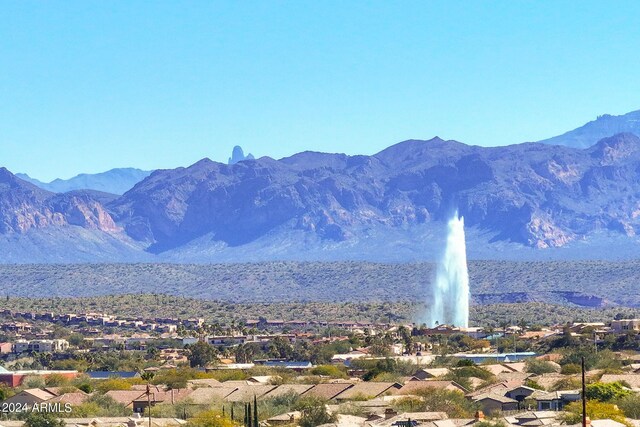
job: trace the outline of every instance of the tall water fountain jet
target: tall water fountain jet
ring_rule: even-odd
[[[464,328],[468,327],[469,309],[469,279],[467,265],[464,225],[464,217],[459,217],[457,211],[448,222],[448,229],[446,245],[444,255],[438,266],[434,283],[432,288],[433,292],[432,306],[430,312],[431,328],[438,324],[446,324]]]

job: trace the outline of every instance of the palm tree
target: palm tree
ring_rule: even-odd
[[[503,332],[503,336],[507,337],[506,336],[507,332],[507,328],[510,326],[510,322],[509,322],[505,320],[501,320],[499,324],[500,328],[502,328]]]
[[[528,322],[523,318],[521,318],[518,322],[517,326],[521,328],[521,332],[524,333],[528,325]]]

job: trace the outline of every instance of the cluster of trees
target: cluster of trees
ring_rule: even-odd
[[[307,341],[298,341],[293,345],[286,339],[277,337],[269,342],[266,347],[258,343],[247,343],[239,346],[234,350],[237,363],[248,363],[255,359],[268,358],[277,358],[291,360],[306,361],[310,361],[314,364],[324,364],[329,363],[334,354],[349,352],[352,348],[356,348],[365,344],[358,336],[351,336],[349,340],[313,344]]]
[[[623,384],[618,382],[608,383],[594,382],[586,386],[587,406],[587,415],[592,419],[611,419],[631,427],[626,418],[636,419],[640,418],[640,396],[632,392]],[[566,416],[566,420],[568,424],[575,424],[580,422],[582,414],[582,407],[580,402],[575,402],[565,406]]]
[[[463,393],[457,391],[428,388],[417,391],[415,396],[407,397],[394,401],[394,408],[400,412],[445,412],[451,418],[472,418],[477,410],[481,409],[478,404],[466,398]]]

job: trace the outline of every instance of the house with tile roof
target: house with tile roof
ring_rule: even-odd
[[[238,387],[221,385],[216,387],[204,387],[195,389],[184,401],[194,405],[210,405],[216,402],[225,401],[229,395],[238,390]]]
[[[369,400],[387,394],[392,394],[402,388],[402,385],[392,382],[361,382],[355,384],[333,398],[338,402],[341,402],[351,400]]]
[[[288,395],[301,395],[305,393],[315,386],[307,384],[284,384],[278,386],[274,389],[265,394],[260,398],[265,399],[269,399],[283,396]]]
[[[55,397],[55,394],[49,392],[38,388],[34,388],[21,391],[15,395],[8,398],[3,401],[3,405],[11,406],[12,405],[27,405],[31,406],[35,404],[44,402]]]
[[[151,405],[152,407],[159,404],[174,404],[187,398],[193,393],[193,390],[188,388],[182,389],[159,390],[155,387],[150,389],[150,395],[148,396],[146,391],[132,402],[132,408],[135,413],[142,413]]]
[[[247,386],[239,387],[233,392],[225,398],[226,401],[231,402],[244,402],[248,403],[253,401],[254,397],[259,398],[276,388],[276,386],[270,385],[249,385]]]
[[[491,393],[485,393],[473,397],[472,401],[480,404],[484,413],[488,415],[494,415],[506,411],[518,410],[519,402],[513,399],[503,395]]]
[[[349,388],[354,385],[350,383],[335,383],[331,384],[327,383],[328,384],[318,384],[314,386],[306,392],[301,395],[304,396],[308,396],[317,397],[324,400],[331,400]]]
[[[541,390],[536,390],[529,398],[536,400],[537,411],[562,411],[567,404],[581,400],[581,390],[564,390],[549,392]]]
[[[431,389],[442,389],[454,391],[459,391],[463,393],[469,392],[463,386],[459,384],[454,381],[449,381],[429,380],[427,381],[410,381],[406,383],[399,389],[392,394],[415,394],[420,391]]]
[[[600,381],[604,383],[623,382],[629,385],[632,390],[637,392],[640,391],[640,374],[605,374],[601,377]]]

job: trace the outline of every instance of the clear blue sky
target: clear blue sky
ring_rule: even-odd
[[[185,166],[205,157],[225,161],[236,143],[258,156],[267,155],[278,158],[303,150],[371,154],[404,139],[441,137],[479,145],[501,145],[550,137],[578,126],[602,113],[621,114],[640,108],[640,25],[640,2],[540,1],[267,1],[43,1],[3,0],[0,20],[0,165],[46,180],[130,165],[146,169]]]

